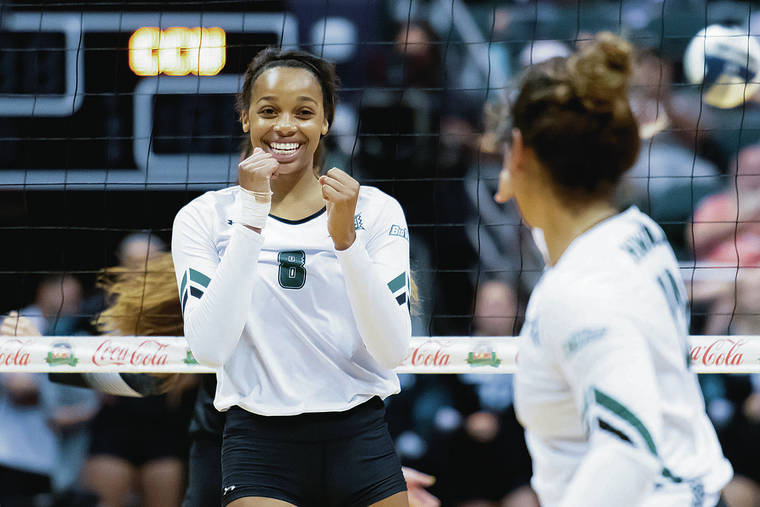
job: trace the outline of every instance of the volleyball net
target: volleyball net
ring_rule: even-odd
[[[760,254],[750,197],[730,198],[742,192],[741,180],[760,174],[760,156],[738,156],[760,140],[760,111],[755,100],[722,110],[703,101],[704,86],[689,83],[683,71],[684,52],[695,34],[708,25],[724,23],[756,36],[758,17],[750,2],[584,2],[424,0],[319,0],[93,2],[22,0],[0,2],[0,235],[4,243],[0,273],[0,313],[39,303],[46,283],[54,317],[42,323],[46,334],[67,335],[94,331],[89,324],[106,305],[93,286],[102,267],[128,265],[134,237],[149,244],[132,269],[140,269],[148,252],[170,243],[172,220],[179,208],[202,193],[235,184],[241,134],[234,101],[248,61],[264,47],[302,48],[335,62],[342,81],[341,100],[329,133],[327,166],[343,167],[363,184],[376,186],[398,199],[407,214],[414,277],[421,294],[413,324],[416,337],[402,372],[513,372],[516,352],[512,340],[479,337],[517,335],[528,297],[542,270],[542,261],[514,205],[499,206],[492,200],[502,163],[501,147],[484,119],[484,106],[513,94],[519,73],[532,63],[568,54],[603,29],[624,35],[637,49],[630,103],[641,125],[642,147],[638,160],[619,188],[618,205],[636,204],[662,225],[681,263],[681,273],[688,286],[694,316],[692,336],[694,366],[700,371],[750,372],[759,358],[753,334],[760,333],[760,270]],[[100,367],[93,358],[106,347],[109,358],[142,353],[132,349],[169,339],[65,337],[0,341],[0,370],[63,371]],[[729,226],[717,248],[699,252],[699,233],[691,225],[702,203],[713,195],[721,202],[701,219]],[[187,362],[185,342],[170,340],[164,371],[202,371]],[[132,368],[128,359],[109,360],[108,368]]]
[[[186,373],[212,373],[216,370],[199,365],[185,339],[181,337],[137,336],[49,337],[0,337],[0,372],[69,373],[103,372]],[[516,370],[519,351],[516,337],[417,337],[412,339],[407,357],[395,372],[413,374],[513,374]],[[695,373],[760,373],[760,336],[702,336],[690,336],[690,360]]]

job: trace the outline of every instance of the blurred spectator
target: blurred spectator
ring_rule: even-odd
[[[175,392],[165,395],[147,398],[104,397],[103,406],[93,422],[92,430],[93,434],[89,457],[83,470],[83,484],[98,495],[103,507],[118,507],[130,505],[138,497],[143,507],[179,507],[184,489],[184,466],[188,444],[187,435],[194,397],[193,385],[185,385],[185,392],[180,388]]]
[[[687,239],[694,248],[696,258],[743,267],[758,266],[760,262],[760,144],[755,144],[740,151],[732,168],[729,187],[724,191],[705,199],[694,213],[694,222],[692,234],[687,235]]]
[[[146,263],[148,259],[165,250],[165,243],[156,234],[139,232],[126,235],[119,243],[115,252],[120,266],[135,272],[143,272],[146,268]],[[112,303],[106,300],[105,293],[101,290],[96,290],[83,301],[82,308],[82,315],[90,326],[87,330],[92,334],[97,334],[97,316]]]
[[[21,316],[29,318],[43,335],[57,335],[61,336],[73,334],[81,330],[82,323],[80,311],[82,300],[82,287],[80,281],[69,275],[58,275],[42,279],[37,287],[35,299],[33,303],[20,311]]]
[[[403,23],[397,28],[393,37],[393,44],[392,51],[384,53],[376,52],[369,57],[372,63],[368,68],[368,84],[384,86],[403,86],[413,88],[427,88],[440,86],[443,81],[443,71],[436,36],[430,25],[423,21],[414,21],[410,23]]]
[[[477,254],[479,266],[478,273],[505,281],[509,286],[517,288],[520,294],[528,294],[540,277],[543,270],[543,257],[536,247],[530,230],[523,224],[514,200],[502,205],[495,202],[493,197],[497,190],[499,173],[503,167],[506,131],[510,127],[505,124],[497,124],[496,119],[507,117],[505,102],[487,106],[486,130],[481,140],[482,150],[467,172],[464,183],[467,199],[475,212],[468,217],[466,231],[470,244]],[[516,334],[516,329],[508,334]]]
[[[466,271],[477,258],[464,240],[462,223],[467,215],[461,179],[472,158],[473,129],[468,110],[457,98],[446,94],[446,75],[441,55],[442,47],[427,22],[413,21],[399,24],[392,34],[393,46],[375,48],[370,57],[368,81],[375,86],[364,91],[359,109],[358,172],[362,183],[376,186],[397,198],[404,208],[409,225],[413,268],[420,283],[422,305],[420,319],[426,321],[423,332],[433,334],[466,334],[468,330],[472,283]],[[455,224],[444,227],[439,224]]]
[[[393,46],[377,48],[370,56],[371,63],[368,67],[368,82],[378,88],[369,88],[363,93],[359,110],[360,137],[358,147],[360,171],[363,178],[382,179],[397,178],[401,180],[417,177],[430,177],[434,171],[435,150],[439,125],[440,100],[430,88],[440,87],[442,83],[442,67],[433,33],[425,24],[401,25],[395,32]],[[407,212],[407,220],[424,213],[427,202],[415,203],[413,199],[405,199],[411,188],[407,182],[392,195],[398,197]],[[380,187],[387,191],[388,183],[378,182]]]
[[[708,303],[710,308],[705,330],[707,334],[753,334],[760,331],[760,302],[756,296],[759,283],[757,269],[746,269],[760,267],[760,143],[742,150],[736,158],[728,189],[707,198],[699,205],[694,214],[692,227],[687,232],[686,240],[692,246],[696,259],[718,266],[723,265],[737,268],[735,274],[722,282],[712,280],[693,284],[693,303]]]
[[[32,507],[34,496],[51,491],[51,476],[54,472],[57,459],[57,448],[55,434],[48,424],[49,414],[41,399],[42,384],[47,383],[46,375],[23,373],[0,373],[0,463],[0,504],[4,507]]]
[[[749,375],[720,375],[723,398],[717,398],[719,403],[728,404],[729,413],[722,425],[716,424],[718,434],[726,456],[730,461],[734,469],[734,478],[724,489],[723,494],[730,507],[756,507],[760,502],[760,469],[757,465],[757,457],[760,452],[760,376],[757,374]],[[712,399],[710,405],[716,405],[716,399]]]
[[[88,424],[98,410],[99,405],[97,395],[89,390],[52,383],[45,381],[41,383],[42,399],[47,408],[50,426],[56,433],[58,450],[55,469],[51,477],[53,490],[57,492],[62,492],[75,487],[89,444],[89,429]],[[62,275],[44,279],[38,286],[34,303],[20,311],[20,316],[29,318],[41,335],[66,336],[86,334],[85,329],[89,326],[81,313],[82,297],[82,288],[78,279],[68,275]]]
[[[523,434],[512,407],[512,375],[472,374],[458,375],[458,380],[474,398],[466,405],[459,404],[450,408],[461,414],[461,425],[450,429],[439,425],[432,438],[425,466],[440,479],[440,487],[430,490],[448,504],[464,507],[538,507],[538,501],[529,485],[531,465]],[[518,304],[515,290],[509,285],[497,279],[481,283],[477,293],[473,322],[474,336],[509,336],[514,333]],[[484,355],[493,354],[487,343],[473,346],[475,350],[482,349]],[[473,364],[473,368],[488,368],[488,365],[480,366]]]
[[[531,474],[531,466],[521,427],[516,420],[512,406],[512,377],[508,375],[468,375],[417,376],[402,375],[403,392],[389,400],[388,413],[398,452],[406,465],[417,466],[439,478],[429,491],[441,499],[443,505],[472,506],[537,507],[538,503],[528,484]],[[475,306],[474,331],[477,336],[507,336],[513,334],[517,308],[516,292],[505,282],[490,280],[481,284]],[[476,344],[473,349],[489,354],[487,343]],[[489,366],[473,364],[474,371]]]
[[[0,449],[0,506],[28,505],[31,495],[53,491],[61,493],[74,487],[85,455],[88,442],[87,423],[97,409],[97,397],[89,391],[52,384],[43,374],[5,373],[0,375],[0,432],[3,436]],[[16,314],[7,320],[16,323],[11,327],[3,325],[2,335],[32,336],[42,334],[69,335],[77,333],[80,320],[81,286],[76,278],[64,275],[43,279],[37,289],[34,303],[19,312],[27,318],[22,326],[18,326]]]
[[[473,331],[475,336],[512,336],[516,334],[516,324],[518,308],[518,304],[516,291],[508,284],[495,279],[491,279],[481,283],[477,293],[473,321]]]
[[[630,98],[632,109],[638,121],[642,140],[639,156],[631,170],[624,176],[623,187],[624,200],[634,203],[662,225],[679,257],[684,256],[683,225],[691,215],[695,203],[720,188],[720,179],[717,166],[696,154],[693,138],[688,145],[677,133],[679,126],[677,115],[672,105],[672,62],[658,55],[656,50],[641,48],[638,52],[630,89]]]
[[[705,103],[700,96],[701,85],[679,85],[679,91],[673,96],[673,110],[677,111],[681,120],[678,132],[686,146],[695,147],[698,155],[709,159],[719,167],[728,167],[733,155],[744,148],[760,141],[760,93],[756,93],[740,106],[729,109],[721,109]]]
[[[157,253],[165,250],[165,244],[159,237],[153,234],[143,233],[133,233],[126,236],[120,243],[116,252],[120,265],[129,269],[144,269],[147,259],[153,256]]]
[[[165,395],[142,398],[104,396],[102,407],[92,423],[92,439],[89,455],[82,474],[83,484],[98,495],[103,507],[118,507],[130,505],[137,497],[143,507],[178,507],[181,501],[184,485],[184,464],[189,443],[188,430],[195,394],[195,376],[184,375],[176,389]],[[122,243],[118,253],[123,266],[109,269],[111,276],[99,280],[109,293],[121,298],[119,315],[111,314],[98,320],[99,331],[124,335],[154,335],[153,329],[162,319],[143,314],[142,296],[148,286],[151,291],[157,285],[176,291],[173,270],[150,271],[151,276],[162,281],[153,280],[148,285],[143,274],[147,272],[147,260],[161,251],[163,243],[147,235],[129,235]],[[119,273],[130,273],[122,278]],[[171,263],[170,257],[164,256]]]

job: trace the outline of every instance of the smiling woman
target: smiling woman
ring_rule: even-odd
[[[372,187],[361,187],[352,177],[336,167],[319,176],[320,141],[327,133],[335,111],[337,83],[333,65],[306,52],[269,50],[259,53],[249,65],[237,104],[243,131],[248,134],[238,173],[239,186],[205,194],[185,206],[175,218],[172,247],[187,339],[198,362],[217,368],[216,409],[227,412],[222,451],[223,503],[237,507],[280,504],[305,505],[408,505],[400,463],[385,425],[382,399],[400,390],[393,368],[405,358],[411,333],[408,305],[409,263],[409,237],[390,233],[407,227],[403,212],[396,200]]]
[[[337,101],[337,91],[339,81],[335,73],[334,66],[325,61],[308,55],[304,58],[297,57],[295,52],[285,53],[272,49],[266,49],[258,54],[253,60],[248,67],[243,88],[237,99],[237,107],[245,133],[250,127],[250,123],[246,124],[252,116],[250,109],[256,105],[252,99],[254,93],[253,85],[258,82],[258,77],[269,69],[284,71],[302,69],[307,71],[305,78],[313,80],[317,79],[316,85],[318,89],[315,97],[311,88],[312,94],[298,96],[297,100],[309,102],[302,112],[306,115],[315,113],[313,109],[322,105],[326,125],[320,125],[320,141],[315,153],[314,166],[320,168],[324,160],[324,148],[322,144],[322,140],[333,120]],[[254,147],[251,137],[245,137],[241,151],[247,157],[251,155]],[[256,101],[275,98],[270,95],[265,94],[258,97]],[[270,115],[276,111],[273,107],[267,110]],[[266,104],[259,104],[257,110],[262,110]],[[283,59],[284,55],[289,55],[289,59]]]

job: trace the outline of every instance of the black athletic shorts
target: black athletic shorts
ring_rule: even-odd
[[[278,499],[301,507],[316,506],[367,506],[395,494],[407,490],[400,463],[384,419],[385,409],[383,402],[376,397],[345,412],[316,413],[293,416],[269,417],[253,414],[237,407],[231,408],[227,413],[222,450],[222,504],[226,505],[236,499],[247,497],[264,497]]]

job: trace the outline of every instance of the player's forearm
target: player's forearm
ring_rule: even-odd
[[[163,394],[175,383],[180,374],[167,374],[157,375],[146,373],[94,372],[90,373],[48,373],[49,381],[61,384],[90,389],[107,394],[119,396],[138,397],[153,396]]]
[[[73,386],[91,389],[102,393],[130,397],[140,397],[148,395],[148,393],[143,393],[131,386],[122,376],[124,374],[117,372],[99,372],[95,373],[49,373],[49,379],[53,382]],[[146,385],[153,382],[149,379],[146,379],[140,383]],[[142,375],[149,378],[149,374],[131,374],[134,376]]]
[[[343,274],[353,314],[360,334],[366,347],[375,360],[385,368],[392,369],[399,365],[406,356],[411,338],[411,324],[406,304],[400,304],[389,290],[387,285],[380,276],[364,245],[357,239],[348,249],[336,252]]]
[[[632,507],[640,505],[644,497],[651,493],[654,482],[663,468],[654,456],[623,442],[610,441],[603,445],[592,447],[575,474],[561,503],[561,507],[606,507],[614,505],[616,507]]]
[[[239,342],[251,303],[251,297],[256,278],[257,263],[263,241],[263,235],[236,224],[227,249],[203,296],[194,305],[188,305],[184,318],[184,333],[194,355],[201,364],[212,367],[219,367],[230,357]]]

